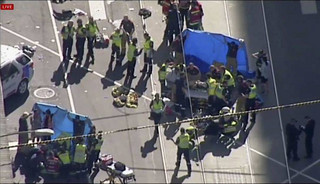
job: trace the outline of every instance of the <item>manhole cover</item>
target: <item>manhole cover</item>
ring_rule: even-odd
[[[34,92],[34,96],[38,98],[45,99],[52,98],[55,94],[54,90],[49,88],[38,88],[40,89],[36,89]]]

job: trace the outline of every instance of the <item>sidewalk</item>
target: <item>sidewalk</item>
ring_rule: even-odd
[[[12,170],[10,156],[9,149],[2,149],[4,150],[0,150],[0,183],[13,183]],[[6,134],[7,133],[6,120],[4,109],[3,97],[2,90],[2,84],[0,81],[0,135]],[[2,137],[4,138],[0,138],[0,146],[8,146],[8,138],[6,137]]]
[[[170,183],[249,183],[252,181],[249,164],[248,163],[248,156],[246,148],[240,147],[229,152],[222,146],[206,141],[201,144],[200,152],[192,152],[190,156],[192,159],[191,163],[193,172],[190,178],[186,178],[187,170],[186,165],[184,160],[181,161],[181,165],[178,174],[174,173],[176,158],[176,153],[177,149],[173,141],[166,139],[172,137],[174,141],[180,135],[179,131],[180,125],[174,126],[174,125],[165,129],[161,126],[160,131],[160,136],[162,137],[164,154],[164,158],[167,172],[167,177]],[[154,67],[154,71],[159,71],[158,63],[164,61],[167,57],[167,49],[164,48],[162,42],[163,32],[165,28],[165,24],[162,20],[162,13],[161,6],[158,5],[156,1],[143,1],[143,7],[148,9],[152,12],[152,16],[146,20],[146,24],[147,30],[152,36],[157,53],[155,54],[154,63],[158,64]],[[223,19],[218,20],[217,17],[225,17],[223,9],[223,2],[214,1],[216,2],[209,1],[211,2],[202,2],[205,14],[204,19],[204,25],[205,31],[217,32],[228,35],[226,21]],[[160,92],[160,86],[157,74],[153,76],[153,86],[155,87],[155,91]],[[211,22],[212,18],[215,18],[215,22],[219,21],[217,25],[221,25],[218,30],[214,30]],[[203,137],[199,137],[199,142],[203,142]],[[186,127],[189,124],[184,124],[180,126]],[[221,158],[222,154],[226,156]]]

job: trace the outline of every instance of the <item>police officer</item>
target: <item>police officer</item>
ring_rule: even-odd
[[[149,34],[148,33],[144,33],[145,42],[144,45],[144,66],[142,70],[139,72],[145,73],[146,71],[149,76],[150,75],[152,74],[152,65],[153,49],[153,42]],[[149,64],[149,67],[148,72],[147,72],[147,68]]]
[[[250,80],[246,80],[247,84],[250,90],[249,94],[246,95],[245,109],[246,111],[253,110],[254,110],[257,97],[257,88],[255,84]],[[243,121],[244,124],[242,128],[243,128],[243,131],[245,131],[247,127],[249,114],[245,114],[244,117]],[[251,113],[251,117],[250,121],[254,123],[255,121],[256,114],[255,113]]]
[[[167,70],[167,63],[163,63],[159,69],[158,73],[159,79],[161,86],[161,94],[163,94],[165,89],[166,83],[166,78],[168,73]]]
[[[73,38],[75,30],[74,25],[73,27],[73,22],[74,21],[70,20],[67,25],[62,27],[61,33],[63,40],[63,60],[67,62],[68,63],[71,58],[71,55],[73,43]]]
[[[81,19],[78,19],[77,21],[78,27],[76,29],[76,46],[77,54],[75,55],[76,59],[76,60],[79,64],[80,67],[83,58],[84,50],[84,46],[86,38],[86,29],[83,24]]]
[[[58,152],[58,158],[59,158],[61,162],[61,166],[60,170],[61,176],[63,179],[67,179],[70,169],[71,160],[70,157],[69,151],[67,149],[67,143],[65,142],[63,142],[60,148],[60,152]]]
[[[79,138],[79,140],[75,147],[74,155],[73,160],[74,170],[81,170],[85,168],[86,161],[87,157],[87,152],[86,154],[87,149],[85,144],[83,138]]]
[[[122,36],[120,32],[120,29],[116,28],[115,30],[110,37],[110,38],[112,41],[112,46],[111,59],[109,65],[109,67],[112,67],[112,64],[115,59],[115,56],[113,55],[116,55],[116,64],[117,66],[121,66],[120,58],[120,54],[121,42]]]
[[[306,154],[305,158],[310,159],[308,158],[312,158],[313,150],[312,139],[313,139],[315,124],[315,120],[308,116],[305,116],[306,124],[305,126],[301,126],[300,129],[302,129],[305,133],[306,134],[305,141]]]
[[[130,78],[132,79],[137,77],[135,76],[134,75],[134,71],[136,63],[136,57],[140,55],[141,54],[143,49],[139,49],[141,50],[138,52],[137,45],[137,38],[133,38],[131,44],[130,42],[129,48],[127,54],[128,63],[127,70],[127,74],[126,78]]]
[[[291,158],[291,151],[293,154],[293,161],[299,161],[300,159],[297,154],[298,144],[299,136],[301,132],[302,131],[298,129],[295,124],[297,123],[297,120],[296,120],[292,118],[290,122],[286,125],[286,129],[287,143],[287,157],[289,161]]]
[[[207,74],[207,84],[208,100],[208,105],[211,107],[215,106],[214,105],[215,100],[216,96],[215,97],[216,91],[216,90],[218,83],[217,84],[216,80],[211,77],[211,74]],[[210,107],[209,109],[211,109]]]
[[[100,32],[96,22],[94,21],[92,16],[89,17],[89,21],[86,25],[87,33],[87,48],[88,46],[87,60],[89,60],[91,56],[91,59],[92,57],[91,63],[94,64],[94,54],[93,49],[96,36],[97,32]]]
[[[155,99],[151,101],[151,102],[149,106],[151,110],[151,116],[154,120],[155,125],[158,125],[160,121],[162,114],[164,110],[165,104],[161,98],[160,97],[159,93],[156,93],[155,95]],[[158,135],[159,131],[158,133],[158,128],[157,126],[155,130]]]
[[[179,169],[181,160],[182,153],[183,154],[187,164],[188,174],[189,178],[191,175],[191,165],[190,161],[189,146],[190,137],[188,133],[187,134],[184,128],[181,128],[180,131],[181,135],[177,138],[176,143],[177,147],[178,145],[177,156],[177,160],[176,165]]]
[[[102,134],[104,132],[100,131],[97,133],[99,133],[98,137],[93,140],[92,146],[90,152],[90,157],[88,163],[88,169],[90,175],[94,162],[95,164],[98,160],[101,148],[103,143]]]
[[[195,140],[197,137],[197,130],[194,122],[191,122],[189,127],[186,128],[186,133],[189,134],[190,138],[190,142],[192,145],[193,148],[195,145]]]
[[[181,31],[181,15],[179,11],[176,3],[172,3],[170,6],[170,9],[168,15],[167,32],[168,39],[170,46],[174,39],[174,34],[176,38],[180,33]]]

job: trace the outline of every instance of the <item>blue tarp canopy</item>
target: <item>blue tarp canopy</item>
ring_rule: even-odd
[[[244,42],[240,44],[240,40],[231,37],[220,34],[212,33],[201,31],[196,31],[188,29],[183,31],[183,37],[185,37],[184,48],[184,52],[186,61],[186,65],[192,62],[199,67],[200,71],[203,73],[209,72],[210,66],[216,62],[222,63],[222,64],[226,65],[227,61],[227,57],[228,47],[227,43],[234,42],[239,46],[238,53],[237,51],[238,70],[241,74],[248,78],[254,77],[254,73],[249,71],[248,60],[246,49],[246,46]]]
[[[45,116],[45,112],[50,109],[51,114],[53,114],[52,118],[53,120],[53,125],[54,135],[51,136],[51,139],[55,139],[57,138],[61,135],[66,134],[72,136],[74,135],[74,132],[73,125],[74,127],[73,118],[74,120],[76,115],[79,115],[80,119],[80,120],[84,121],[85,125],[83,134],[85,135],[89,134],[91,129],[93,125],[90,119],[87,117],[83,115],[77,114],[70,112],[56,105],[54,105],[43,103],[35,103],[33,109],[38,109],[42,113],[40,113],[42,125],[43,128],[43,125]]]

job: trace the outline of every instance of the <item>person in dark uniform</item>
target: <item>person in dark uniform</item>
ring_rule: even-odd
[[[293,154],[293,161],[299,161],[300,159],[297,154],[298,144],[299,136],[301,132],[302,131],[298,129],[295,124],[297,123],[297,120],[293,118],[292,118],[290,122],[286,125],[286,129],[287,143],[287,157],[289,161],[291,158],[291,151]]]
[[[180,33],[181,31],[180,26],[181,28],[181,16],[176,3],[170,5],[170,9],[168,15],[167,32],[169,42],[170,46],[174,39],[173,36],[174,34],[176,38]]]
[[[312,158],[313,150],[312,139],[313,139],[315,124],[315,120],[309,117],[310,116],[305,116],[306,124],[305,126],[300,126],[300,129],[304,131],[306,135],[305,142],[306,154],[305,158],[310,159],[308,158]]]
[[[76,46],[77,54],[75,55],[76,59],[76,60],[79,64],[80,67],[83,58],[84,50],[84,46],[86,38],[86,29],[84,25],[83,24],[81,19],[78,19],[77,21],[78,27],[76,29]]]

